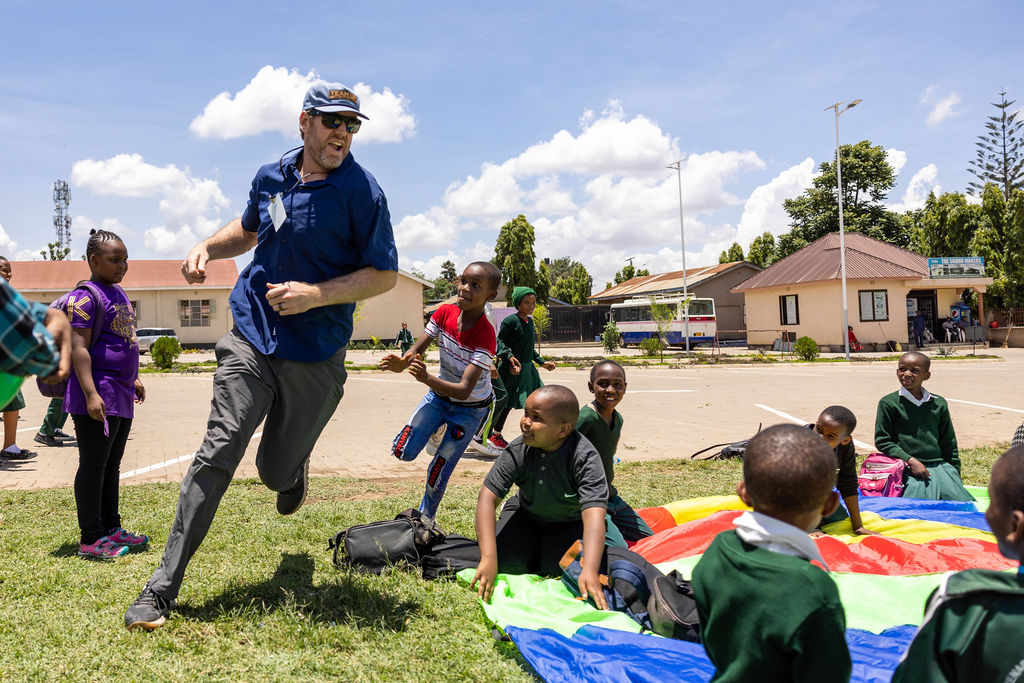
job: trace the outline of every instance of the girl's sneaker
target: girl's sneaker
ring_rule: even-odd
[[[99,539],[92,544],[88,544],[81,543],[77,554],[82,557],[90,558],[111,559],[121,556],[129,552],[128,546],[118,544],[111,541],[110,537],[104,536]]]
[[[131,550],[140,549],[146,546],[149,541],[149,537],[145,535],[132,533],[122,528],[117,528],[109,533],[107,537],[112,543],[124,546]]]

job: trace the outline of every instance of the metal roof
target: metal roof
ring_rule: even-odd
[[[592,295],[587,299],[593,302],[598,302],[608,299],[628,298],[656,292],[683,290],[683,270],[659,274],[636,277]],[[742,260],[686,270],[686,278],[688,288],[714,277],[745,263]],[[746,264],[757,268],[753,264]]]
[[[840,241],[838,233],[830,233],[792,254],[732,288],[734,292],[804,283],[834,280],[841,277]],[[845,234],[846,267],[847,279],[920,279],[929,277],[926,257],[859,233]]]
[[[232,288],[238,277],[237,264],[231,259],[209,261],[206,268],[206,279],[204,283],[191,285],[185,282],[181,269],[182,259],[168,260],[130,260],[128,270],[121,284],[124,289],[167,289]],[[71,289],[80,281],[90,278],[90,268],[85,260],[57,261],[41,261],[11,261],[12,275],[11,284],[20,291],[58,291]]]

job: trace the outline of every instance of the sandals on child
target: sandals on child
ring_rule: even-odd
[[[0,451],[0,458],[7,460],[26,460],[37,456],[36,452],[23,449],[21,451],[15,452],[8,450],[4,450]]]

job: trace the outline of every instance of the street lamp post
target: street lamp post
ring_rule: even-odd
[[[685,347],[687,353],[690,353],[690,334],[688,306],[688,294],[686,268],[685,253],[685,236],[683,210],[683,196],[682,191],[681,168],[683,160],[681,159],[667,166],[667,168],[673,168],[677,170],[679,201],[680,231],[682,252],[682,262],[684,305],[684,325]]]
[[[860,103],[862,99],[857,99],[847,104],[842,110],[838,109],[845,101],[838,102],[825,108],[825,110],[833,109],[835,116],[836,142],[837,187],[839,218],[840,249],[841,263],[841,280],[843,315],[842,337],[844,341],[845,360],[850,361],[847,286],[845,255],[843,204],[841,176],[841,160],[839,134],[839,116],[844,112]]]

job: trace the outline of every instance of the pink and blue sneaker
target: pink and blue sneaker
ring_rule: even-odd
[[[81,543],[77,553],[80,557],[103,559],[113,559],[128,553],[130,549],[126,546],[113,542],[110,537],[105,536],[90,544]]]
[[[142,549],[147,545],[150,539],[147,535],[132,533],[122,528],[118,528],[111,531],[107,537],[112,543],[126,547],[130,550]]]

